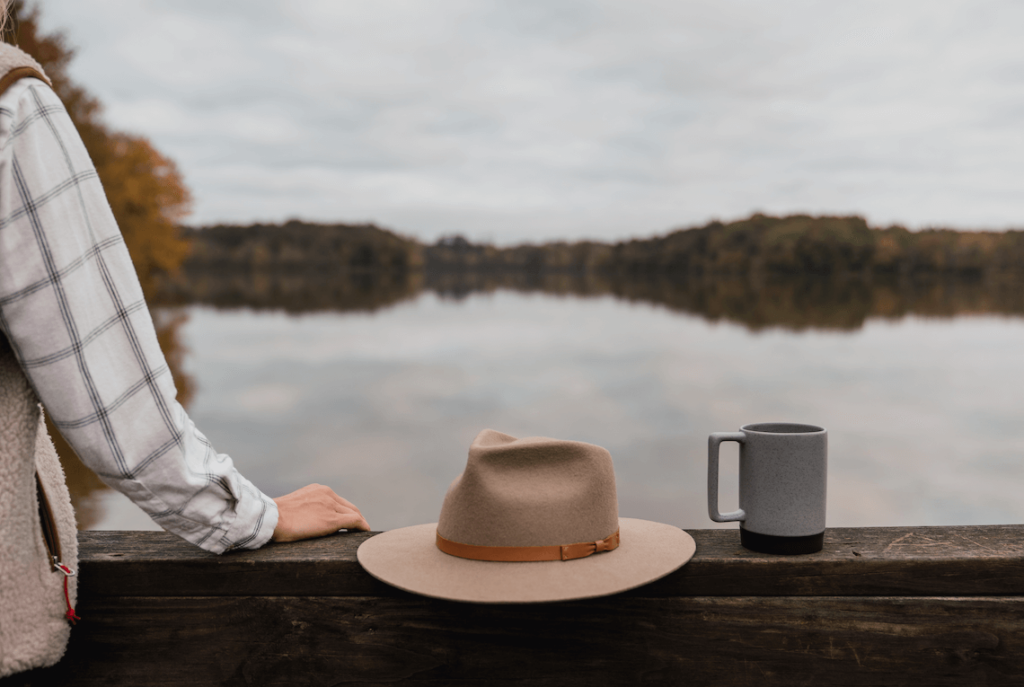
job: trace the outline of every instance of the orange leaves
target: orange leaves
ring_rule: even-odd
[[[159,273],[175,273],[188,253],[188,243],[179,236],[177,224],[190,212],[191,196],[175,164],[156,150],[146,138],[110,131],[101,120],[101,107],[97,100],[71,81],[67,74],[67,66],[74,53],[61,33],[41,35],[38,28],[38,6],[26,12],[17,3],[12,16],[17,44],[40,62],[69,113],[97,170],[115,218],[124,237],[147,298],[153,297]]]
[[[176,222],[188,214],[191,197],[173,162],[162,155],[144,138],[115,133],[108,136],[104,142],[107,153],[97,165],[97,171],[103,184],[114,215],[123,235],[147,296],[153,293],[157,272],[174,273],[188,254],[188,244],[179,237]]]

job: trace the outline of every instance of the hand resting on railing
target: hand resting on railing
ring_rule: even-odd
[[[272,539],[277,542],[286,542],[312,538],[328,535],[342,529],[370,531],[370,527],[358,508],[353,504],[336,493],[329,487],[317,484],[311,484],[286,495],[273,499],[278,506],[279,518]]]

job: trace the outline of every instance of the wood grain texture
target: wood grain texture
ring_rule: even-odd
[[[789,557],[755,553],[740,547],[737,530],[692,530],[698,551],[689,564],[664,579],[627,594],[633,597],[729,596],[971,596],[1024,594],[1024,525],[995,526],[859,528],[828,529],[822,553]],[[369,533],[344,533],[321,539],[282,545],[271,544],[258,551],[236,551],[217,558],[163,532],[81,532],[80,541],[81,593],[93,596],[373,596],[402,598],[406,595],[374,580],[357,564],[355,551]]]
[[[720,685],[762,687],[777,685],[1019,685],[1024,678],[1024,600],[1016,597],[959,598],[913,597],[692,597],[672,599],[612,598],[596,601],[510,607],[468,605],[417,598],[303,597],[206,597],[100,598],[81,605],[83,621],[75,630],[67,658],[55,668],[28,673],[0,683],[5,687],[32,685],[479,685]]]
[[[57,666],[0,680],[0,687],[39,685],[638,685],[1024,685],[1024,526],[967,527],[836,529],[827,531],[825,550],[815,555],[787,557],[756,554],[740,547],[736,530],[692,530],[698,553],[688,565],[662,580],[628,593],[581,602],[512,606],[462,604],[425,599],[376,582],[359,567],[354,552],[370,534],[354,533],[216,557],[160,532],[82,532],[80,538],[79,625],[74,628],[67,657]]]

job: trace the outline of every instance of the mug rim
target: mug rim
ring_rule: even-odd
[[[828,430],[820,426],[805,423],[787,422],[761,422],[757,423],[750,423],[741,427],[740,431],[747,433],[778,436],[782,435],[795,436],[804,436],[824,433]],[[775,431],[763,428],[768,427],[781,427],[790,428],[790,431]]]

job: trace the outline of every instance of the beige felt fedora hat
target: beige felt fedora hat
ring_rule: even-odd
[[[483,430],[472,443],[465,471],[452,482],[442,506],[439,522],[386,531],[365,541],[357,551],[358,562],[375,578],[406,591],[437,598],[478,603],[533,603],[597,597],[631,589],[661,578],[686,563],[696,551],[693,539],[681,529],[667,524],[618,517],[615,478],[610,454],[604,448],[586,443],[538,437],[520,439],[492,430]]]

